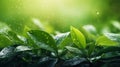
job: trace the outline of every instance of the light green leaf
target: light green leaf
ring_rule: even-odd
[[[83,34],[77,29],[73,27],[71,27],[71,35],[72,39],[75,44],[76,45],[80,48],[85,49],[86,47],[86,40]]]
[[[111,40],[105,36],[101,36],[97,38],[99,39],[96,40],[96,44],[100,46],[118,46],[118,43]]]

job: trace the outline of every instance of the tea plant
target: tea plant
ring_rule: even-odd
[[[112,67],[114,66],[119,67],[120,63],[120,51],[120,34],[110,33],[105,33],[101,35],[96,33],[94,30],[94,33],[86,28],[85,30],[82,26],[78,31],[78,29],[72,26],[71,25],[70,32],[62,33],[55,35],[53,35],[41,30],[31,30],[26,33],[26,36],[17,35],[17,34],[11,31],[1,33],[0,36],[0,50],[1,48],[0,55],[0,66],[3,67],[109,67],[107,66]]]

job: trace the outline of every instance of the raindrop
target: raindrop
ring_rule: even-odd
[[[101,12],[97,11],[96,14],[99,15],[100,13]]]

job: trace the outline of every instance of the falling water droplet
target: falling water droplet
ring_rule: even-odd
[[[101,12],[97,11],[96,14],[99,15],[100,13]]]

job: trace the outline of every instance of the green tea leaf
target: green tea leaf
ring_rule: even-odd
[[[90,56],[94,50],[96,45],[94,42],[92,43],[90,43],[88,51],[88,55]]]
[[[69,32],[65,33],[59,34],[55,36],[56,44],[57,44],[59,49],[61,49],[65,48],[66,45],[70,45],[72,42],[71,38],[70,37],[70,33]]]
[[[37,30],[32,30],[28,32],[28,34],[35,43],[35,44],[41,48],[51,51],[53,51],[57,52],[57,45],[55,43],[54,39],[51,37],[53,36],[51,36],[47,33],[43,31]]]
[[[63,42],[66,37],[69,37],[67,36],[71,33],[68,32],[66,33],[61,33],[55,36],[54,38],[56,42],[57,46],[58,45],[62,42]]]
[[[85,66],[85,62],[88,63],[88,62],[85,58],[81,58],[75,57],[74,58],[67,60],[63,63],[63,67],[89,67],[89,65],[87,66]]]
[[[115,42],[116,42],[120,43],[120,34],[110,33],[105,33],[104,35],[109,39]]]
[[[97,38],[99,39],[96,40],[96,44],[100,46],[118,46],[118,43],[111,40],[105,36],[101,36]]]
[[[15,52],[19,52],[32,50],[33,49],[27,46],[18,46],[15,48]]]
[[[115,46],[112,46],[104,48],[99,51],[98,52],[97,54],[96,52],[96,56],[102,55],[102,54],[110,52],[120,51],[120,47]]]
[[[69,46],[66,46],[66,49],[73,53],[81,55],[79,54],[82,54],[82,52],[77,48]]]
[[[35,67],[55,67],[58,60],[59,59],[47,57],[44,57],[42,58],[37,62],[36,66],[32,66]]]
[[[5,35],[7,35],[5,36],[9,38],[9,40],[12,40],[10,41],[14,43],[12,44],[24,44],[24,42],[20,39],[18,38],[17,34],[12,31],[8,31]]]
[[[0,48],[3,48],[9,46],[13,44],[11,41],[12,40],[8,40],[10,39],[5,36],[6,35],[0,34]]]
[[[75,44],[76,45],[80,48],[85,49],[86,47],[86,40],[83,34],[77,29],[73,27],[71,27],[71,35],[72,39]]]

